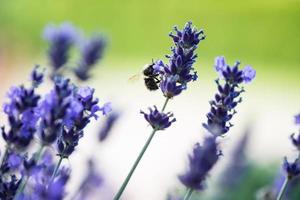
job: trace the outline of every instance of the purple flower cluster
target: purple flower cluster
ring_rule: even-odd
[[[53,76],[54,88],[43,97],[36,93],[36,88],[43,82],[44,74],[36,67],[31,74],[30,78],[31,82],[31,87],[20,86],[11,88],[8,94],[8,101],[4,104],[3,109],[8,118],[8,131],[3,125],[2,130],[2,136],[6,144],[6,150],[3,156],[0,167],[0,198],[6,200],[16,199],[25,200],[51,199],[58,200],[63,199],[65,195],[64,188],[69,178],[70,170],[63,168],[55,167],[55,163],[49,154],[43,152],[44,149],[53,145],[57,146],[57,154],[61,160],[70,156],[74,151],[84,133],[85,128],[93,118],[97,119],[100,112],[103,116],[111,111],[110,102],[99,107],[99,101],[94,94],[94,89],[87,87],[77,87],[67,79],[61,76]],[[28,154],[32,141],[37,138],[40,142],[40,150],[31,156]],[[30,191],[26,189],[26,185],[30,185]]]
[[[150,108],[149,109],[150,112],[148,114],[142,111],[141,110],[141,114],[143,114],[145,118],[149,123],[152,127],[153,129],[158,130],[163,130],[169,127],[172,123],[176,121],[176,120],[177,119],[173,118],[173,114],[169,112],[167,113],[159,112],[156,106],[154,106],[154,109]]]
[[[51,65],[53,68],[53,74],[58,74],[58,70],[68,63],[70,51],[73,46],[78,43],[81,49],[80,54],[80,58],[77,65],[73,70],[76,76],[81,80],[86,81],[90,77],[89,72],[92,67],[95,66],[102,56],[106,45],[106,40],[101,36],[95,35],[90,38],[86,39],[82,39],[79,35],[79,30],[72,25],[68,23],[64,23],[58,26],[51,24],[46,27],[44,31],[44,39],[49,42],[49,51],[48,55]]]
[[[194,70],[193,65],[197,57],[195,50],[197,49],[199,42],[205,38],[203,34],[203,30],[196,31],[198,30],[193,27],[191,22],[188,22],[182,30],[179,30],[176,26],[174,29],[176,33],[170,33],[170,36],[173,40],[175,46],[171,49],[173,54],[165,56],[169,59],[169,64],[165,64],[162,60],[156,62],[153,67],[155,71],[161,75],[161,80],[160,87],[163,93],[167,98],[171,98],[181,93],[187,86],[188,82],[197,80],[197,75]]]
[[[217,161],[221,153],[218,149],[215,137],[209,137],[204,140],[204,142],[202,146],[201,145],[197,143],[194,147],[193,152],[193,154],[189,156],[189,168],[186,173],[180,176],[179,177],[179,178],[181,182],[182,183],[189,188],[196,190],[201,190],[205,188],[205,182],[204,182],[207,176],[209,171],[210,171]]]
[[[205,139],[203,146],[196,144],[192,156],[189,157],[189,168],[184,175],[179,176],[181,183],[193,190],[202,190],[204,187],[206,177],[217,161],[221,153],[216,142],[217,138],[227,133],[229,129],[232,125],[229,121],[236,112],[235,108],[238,103],[241,102],[241,98],[238,98],[244,89],[238,86],[243,82],[248,82],[255,77],[255,71],[249,67],[245,67],[244,70],[239,70],[239,61],[233,67],[227,66],[224,57],[217,57],[215,61],[215,68],[225,82],[222,86],[219,79],[216,82],[218,86],[218,92],[215,96],[214,100],[210,101],[211,109],[207,116],[207,123],[202,124],[204,127],[211,135]]]
[[[6,130],[4,126],[2,128],[2,136],[6,143],[9,149],[19,150],[27,148],[30,144],[33,138],[33,136],[36,130],[36,126],[38,119],[36,109],[38,102],[40,98],[40,95],[36,94],[34,87],[26,88],[25,86],[21,85],[22,86],[12,87],[7,95],[8,99],[8,102],[4,104],[3,108],[4,112],[7,116],[9,124],[9,130]],[[34,80],[32,80],[32,85],[34,85]]]
[[[215,61],[215,68],[225,83],[221,84],[219,78],[216,81],[218,88],[218,92],[210,103],[211,105],[211,109],[207,116],[207,122],[203,124],[204,128],[205,128],[212,134],[216,136],[223,135],[229,131],[230,127],[234,126],[230,122],[231,119],[236,112],[235,108],[242,100],[239,96],[245,90],[239,86],[243,82],[247,83],[255,78],[255,70],[248,66],[247,66],[242,70],[239,69],[240,62],[236,62],[233,68],[226,64],[224,57],[217,57]]]
[[[51,24],[46,27],[44,31],[44,39],[48,41],[50,45],[48,54],[50,62],[54,69],[55,70],[57,70],[67,63],[69,56],[69,51],[71,47],[74,43],[76,39],[76,30],[71,24],[67,23],[64,23],[59,26],[54,26],[56,25]]]
[[[94,35],[90,40],[88,40],[83,42],[81,50],[81,59],[77,68],[75,68],[75,73],[77,77],[81,80],[86,80],[90,77],[89,72],[91,68],[95,65],[102,56],[106,45],[106,42],[103,37]]]

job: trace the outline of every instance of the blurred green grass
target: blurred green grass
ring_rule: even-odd
[[[45,51],[46,46],[41,37],[42,28],[49,22],[59,23],[65,21],[70,21],[90,33],[94,31],[102,31],[109,37],[110,45],[105,59],[118,61],[127,60],[148,60],[162,58],[164,54],[168,53],[171,41],[167,36],[173,25],[178,24],[181,28],[187,20],[193,21],[196,26],[205,30],[207,38],[199,47],[199,57],[207,62],[213,62],[213,58],[217,55],[224,55],[232,61],[239,59],[247,63],[259,63],[258,70],[283,72],[292,75],[299,72],[300,57],[298,53],[300,49],[300,1],[294,0],[267,0],[263,1],[257,0],[250,1],[220,0],[201,1],[197,0],[189,0],[185,1],[177,0],[154,0],[150,1],[144,0],[90,0],[86,1],[76,0],[46,0],[42,1],[36,0],[16,0],[12,1],[0,0],[0,46],[10,53],[15,51],[15,55],[32,56]]]

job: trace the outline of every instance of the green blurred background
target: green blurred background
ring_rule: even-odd
[[[204,28],[207,39],[200,45],[199,54],[199,64],[206,63],[212,65],[215,55],[224,55],[232,62],[239,58],[243,63],[255,65],[256,69],[266,74],[270,73],[282,76],[282,72],[289,78],[293,79],[294,75],[300,72],[299,64],[300,60],[299,52],[300,48],[300,0],[255,0],[251,1],[217,0],[204,1],[196,0],[175,0],[171,1],[167,0],[118,0],[61,0],[57,1],[51,0],[0,0],[0,47],[6,55],[28,58],[38,55],[41,57],[46,47],[41,37],[41,32],[46,23],[50,22],[59,23],[65,21],[70,21],[88,32],[99,31],[103,32],[108,36],[110,43],[104,62],[109,61],[119,63],[111,67],[123,67],[120,63],[133,61],[138,64],[131,67],[140,67],[140,63],[150,62],[151,58],[157,59],[168,53],[172,41],[167,36],[173,25],[183,26],[186,21],[191,20],[199,28]]]

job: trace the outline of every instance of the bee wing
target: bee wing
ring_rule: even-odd
[[[132,76],[127,80],[132,83],[136,82],[141,78],[142,74],[141,73],[137,73],[139,74],[136,74]]]

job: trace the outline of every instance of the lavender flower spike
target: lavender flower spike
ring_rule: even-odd
[[[176,119],[171,117],[173,117],[173,114],[169,112],[167,113],[159,112],[156,106],[154,106],[154,109],[150,108],[149,109],[150,113],[148,114],[142,111],[141,110],[141,114],[143,114],[145,118],[153,128],[154,129],[159,130],[163,130],[169,127],[172,123],[176,121]]]
[[[240,85],[244,82],[250,82],[255,76],[255,71],[253,72],[252,68],[246,66],[243,70],[239,69],[240,62],[236,62],[233,67],[226,65],[224,57],[217,57],[215,66],[216,70],[221,76],[225,83],[222,85],[220,80],[218,78],[216,81],[218,88],[218,92],[210,103],[211,105],[211,109],[207,116],[207,122],[202,125],[212,134],[216,136],[225,135],[233,125],[230,122],[231,119],[236,112],[235,108],[242,100],[240,95],[244,90]]]
[[[48,54],[50,62],[55,71],[56,70],[57,70],[67,63],[68,59],[68,56],[70,48],[74,42],[76,37],[76,31],[74,27],[70,24],[68,23],[64,23],[59,26],[56,26],[52,24],[47,25],[45,28],[43,36],[45,40],[47,40],[50,44],[49,50]]]
[[[100,60],[103,54],[104,50],[106,46],[106,42],[104,38],[99,36],[93,36],[90,40],[86,41],[82,44],[81,56],[81,60],[78,67],[77,67],[74,71],[77,77],[81,80],[86,80],[90,77],[89,72],[92,67]]]
[[[213,167],[217,161],[220,155],[220,151],[218,149],[215,137],[209,137],[205,139],[203,146],[197,143],[194,148],[193,151],[192,155],[189,156],[189,167],[188,171],[184,174],[179,176],[179,180],[187,187],[193,190],[203,190],[205,187],[205,180],[209,172]]]

